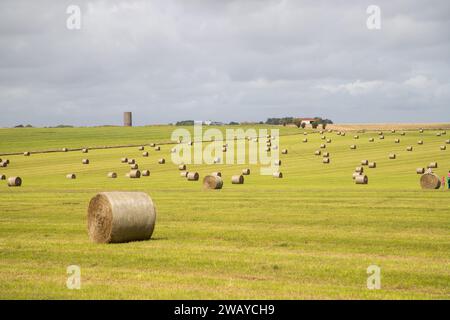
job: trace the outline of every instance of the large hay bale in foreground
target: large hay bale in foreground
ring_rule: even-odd
[[[203,185],[205,189],[221,189],[223,185],[223,181],[221,177],[216,175],[208,175],[204,177],[203,181]]]
[[[73,173],[69,173],[71,174],[67,174],[66,177],[68,179],[76,179],[76,175]]]
[[[198,181],[199,179],[199,174],[196,172],[188,172],[187,176],[186,176],[188,181]]]
[[[8,186],[11,187],[17,187],[22,185],[22,179],[19,177],[9,177],[7,181]]]
[[[365,175],[359,175],[355,177],[355,184],[368,184],[368,177]]]
[[[118,243],[150,239],[154,229],[156,218],[156,210],[152,200],[146,193],[140,192],[101,192],[91,199],[88,209],[88,235],[93,242],[102,243]]]
[[[424,189],[439,189],[441,185],[440,177],[433,173],[426,173],[422,175],[420,179],[420,184],[423,190]]]
[[[421,167],[423,168],[416,168],[416,173],[419,174],[424,174],[425,172],[425,168]]]
[[[244,179],[243,175],[236,175],[232,176],[231,180],[232,184],[242,184],[244,183]]]
[[[109,172],[107,175],[108,178],[117,178],[117,173],[115,172]]]

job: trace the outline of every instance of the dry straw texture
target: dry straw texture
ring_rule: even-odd
[[[141,174],[142,173],[138,170],[132,170],[126,175],[130,178],[140,178]]]
[[[423,190],[424,189],[436,189],[440,188],[441,184],[439,176],[433,173],[426,173],[422,175],[420,179],[420,184]]]
[[[140,192],[101,192],[91,199],[88,209],[88,234],[91,241],[98,243],[120,243],[132,241],[146,240],[150,239],[153,232],[156,220],[156,210],[152,200],[146,193]]]
[[[376,168],[377,165],[376,162],[370,162],[368,165],[369,168]]]
[[[244,182],[244,177],[241,175],[236,175],[232,176],[231,180],[232,184],[243,184]]]
[[[359,175],[355,177],[355,183],[358,184],[368,184],[368,177],[365,175]]]
[[[203,185],[205,189],[221,189],[223,185],[223,181],[221,177],[216,175],[208,175],[204,177],[203,181]]]
[[[22,179],[19,177],[10,177],[9,179],[8,177],[7,183],[9,187],[14,187],[23,185],[22,184]]]
[[[192,181],[198,181],[199,179],[199,174],[196,172],[189,172],[187,175],[187,180]]]
[[[161,164],[165,164],[165,160],[166,159],[162,158],[158,160],[158,163]]]

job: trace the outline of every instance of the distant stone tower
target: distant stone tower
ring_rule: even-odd
[[[132,124],[132,112],[124,112],[124,126],[130,126],[131,128]]]

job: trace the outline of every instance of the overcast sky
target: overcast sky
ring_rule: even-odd
[[[185,119],[227,121],[253,121],[285,116],[321,116],[340,122],[450,122],[450,1],[419,0],[357,1],[232,0],[82,1],[38,1],[0,0],[0,127],[29,123],[39,126],[63,124],[84,125],[121,124],[123,111],[132,111],[136,125],[173,122]],[[81,7],[81,30],[70,30],[65,26],[69,15],[65,11],[70,4]],[[374,4],[381,8],[381,30],[369,30],[366,25],[368,6]]]

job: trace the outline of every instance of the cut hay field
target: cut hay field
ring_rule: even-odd
[[[450,135],[436,136],[437,130],[407,131],[405,136],[387,131],[382,141],[375,130],[359,134],[360,138],[355,141],[352,131],[341,137],[334,132],[325,135],[333,140],[325,148],[331,155],[331,164],[325,164],[313,153],[323,141],[318,133],[308,130],[308,143],[302,143],[303,129],[260,126],[280,129],[280,149],[288,148],[288,155],[280,154],[282,179],[259,175],[257,165],[188,165],[188,170],[200,172],[200,182],[190,182],[180,177],[177,166],[170,161],[170,145],[162,145],[159,153],[146,145],[149,158],[143,158],[137,147],[97,150],[84,154],[79,151],[21,155],[0,156],[10,160],[10,165],[0,171],[8,177],[18,175],[23,178],[23,187],[8,188],[4,179],[0,181],[0,299],[333,299],[450,299],[450,192],[446,190],[421,190],[415,169],[436,160],[440,166],[434,171],[442,177],[450,170],[450,144],[444,152],[439,149]],[[142,190],[151,196],[157,208],[156,228],[151,240],[118,244],[96,244],[90,242],[87,233],[87,207],[90,199],[99,191]],[[167,142],[174,127],[168,125],[130,128],[0,129],[0,153],[97,146]],[[376,169],[365,169],[369,178],[369,185],[355,185],[351,174],[364,158],[378,163]],[[141,169],[149,169],[152,175],[139,179],[127,179],[128,166],[120,163],[120,157],[135,157]],[[224,178],[223,190],[205,191],[201,185],[202,176],[220,170]],[[66,286],[66,267],[77,264],[81,269],[81,290],[69,290]],[[374,264],[381,268],[381,290],[368,290],[366,268]],[[232,185],[229,178],[248,166],[252,170],[243,185]],[[118,179],[107,179],[108,171],[117,171]],[[77,180],[67,180],[65,175],[72,172],[77,174]],[[163,166],[156,163],[161,156],[169,160]],[[81,165],[82,158],[90,158],[90,165]],[[397,153],[397,160],[388,159],[388,153]],[[413,152],[406,152],[407,145],[415,147]],[[357,144],[357,150],[350,150],[350,144]],[[423,145],[416,145],[419,139],[425,140]]]

